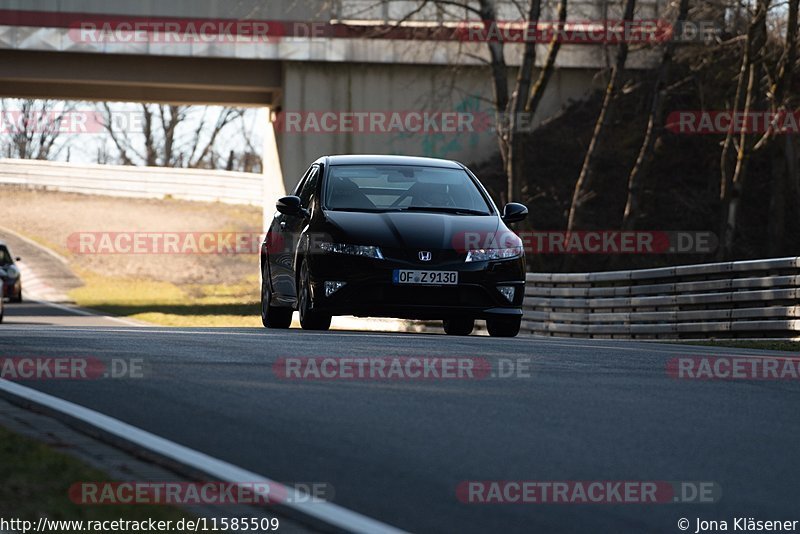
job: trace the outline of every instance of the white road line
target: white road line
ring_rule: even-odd
[[[194,450],[85,407],[0,378],[0,389],[10,395],[49,409],[91,426],[113,436],[208,475],[219,481],[246,484],[256,481],[265,483],[279,492],[293,498],[280,505],[330,526],[358,533],[400,533],[404,531],[358,513],[328,502],[311,502],[307,495],[293,488],[286,487],[263,476],[246,470],[198,451]]]
[[[69,307],[55,303],[39,300],[32,300],[30,301],[64,311],[76,314],[76,315],[101,317],[109,320],[130,326],[142,327],[142,325],[133,321],[101,314],[92,312],[78,308]]]

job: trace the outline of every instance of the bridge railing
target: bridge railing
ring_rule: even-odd
[[[413,22],[460,22],[466,20],[480,20],[473,11],[448,5],[438,5],[434,2],[421,6],[420,0],[395,0],[388,2],[377,2],[373,0],[341,0],[333,4],[331,13],[333,18],[341,20],[366,20],[388,22],[408,21]],[[568,12],[568,21],[611,20],[622,18],[622,3],[605,3],[594,0],[570,1]],[[637,3],[636,18],[641,19],[657,18],[663,14],[667,8],[668,3],[663,0],[644,0]],[[509,0],[501,0],[495,3],[496,18],[501,21],[519,21],[523,13],[519,3]],[[545,0],[542,4],[541,21],[557,20],[558,0]]]
[[[776,259],[717,263],[640,270],[587,273],[528,273],[524,304],[523,331],[540,335],[591,338],[664,338],[793,337],[800,336],[800,256]]]

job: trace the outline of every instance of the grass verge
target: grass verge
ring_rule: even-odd
[[[7,520],[16,519],[36,522],[41,516],[56,520],[113,520],[117,519],[138,520],[179,520],[190,516],[186,513],[171,506],[124,505],[114,506],[87,506],[74,503],[68,497],[68,489],[77,482],[108,481],[108,475],[48,446],[0,427],[0,481],[0,517]]]
[[[104,277],[93,273],[79,273],[85,285],[70,292],[69,296],[79,306],[93,309],[114,315],[166,326],[191,327],[248,327],[261,326],[259,304],[253,298],[258,295],[258,284],[257,275],[235,284],[203,285],[178,285],[160,281]]]

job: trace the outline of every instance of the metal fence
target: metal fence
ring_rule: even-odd
[[[800,257],[719,263],[639,270],[592,273],[528,273],[525,293],[523,331],[539,335],[593,338],[713,338],[740,337],[794,337],[800,334]]]
[[[159,198],[170,197],[187,200],[219,202],[262,206],[265,197],[265,175],[229,171],[102,165],[77,165],[68,163],[7,159],[0,159],[0,183],[78,193],[145,198]],[[281,196],[283,184],[280,180],[274,180],[274,191],[269,197],[277,198]]]

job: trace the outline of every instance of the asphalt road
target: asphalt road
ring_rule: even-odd
[[[336,489],[335,503],[408,531],[421,532],[679,532],[678,519],[689,518],[693,533],[695,518],[733,521],[734,517],[789,520],[800,519],[798,381],[687,381],[670,378],[665,370],[668,359],[687,354],[720,354],[719,349],[633,342],[445,337],[440,335],[338,332],[269,331],[260,329],[180,329],[115,326],[60,326],[49,307],[8,305],[8,324],[0,325],[0,356],[91,356],[99,358],[144,358],[145,378],[119,380],[22,382],[35,388],[94,409],[167,438],[279,481],[327,482]],[[716,504],[464,504],[455,497],[458,483],[469,480],[538,480],[713,481],[722,488],[722,498]],[[277,358],[291,356],[471,356],[495,361],[508,357],[531,358],[530,377],[443,381],[286,381],[276,377],[272,366]],[[765,354],[727,348],[723,354]]]
[[[29,297],[43,298],[53,302],[68,302],[67,294],[70,290],[81,286],[82,282],[69,268],[65,259],[52,251],[0,226],[0,242],[4,242],[8,247],[13,257],[21,257],[21,261],[16,263],[22,273],[23,289],[23,297]]]

